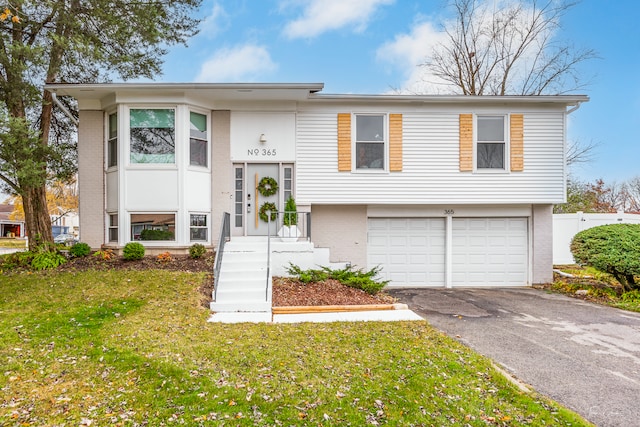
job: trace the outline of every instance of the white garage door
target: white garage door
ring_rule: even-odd
[[[453,218],[452,281],[452,286],[522,286],[527,284],[528,244],[527,218]]]
[[[419,287],[433,286],[442,287],[445,283],[445,220],[441,218],[368,218],[368,245],[367,250],[369,267],[381,266],[383,279],[391,281],[390,285],[414,286]]]

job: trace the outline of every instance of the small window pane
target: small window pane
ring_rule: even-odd
[[[380,143],[357,143],[356,146],[357,153],[356,160],[356,169],[384,169],[384,144]]]
[[[491,116],[487,117],[477,117],[478,131],[477,137],[478,141],[499,142],[504,142],[504,117],[500,116]]]
[[[356,118],[356,141],[384,141],[384,116],[364,115],[358,115]]]
[[[478,168],[485,169],[504,169],[504,143],[478,143],[477,146]]]
[[[192,138],[207,139],[207,129],[206,125],[207,119],[206,115],[201,114],[193,112],[190,112],[190,135]]]
[[[190,231],[190,240],[193,241],[206,241],[207,239],[207,228],[191,228]]]
[[[110,226],[114,226],[117,227],[118,225],[118,215],[109,215],[110,222]]]
[[[192,139],[190,141],[190,165],[208,167],[207,156],[207,140]]]
[[[108,154],[108,167],[112,167],[117,166],[117,146],[118,142],[117,139],[110,139],[108,142],[108,148],[107,146]]]
[[[284,169],[285,179],[291,179],[292,175],[292,168],[286,168]]]
[[[109,139],[117,137],[117,114],[113,114],[109,115]]]
[[[236,168],[235,171],[235,177],[238,179],[242,179],[243,175],[243,169],[241,168]]]

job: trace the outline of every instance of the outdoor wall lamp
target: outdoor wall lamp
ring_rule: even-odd
[[[262,133],[259,138],[259,142],[263,144],[267,142],[267,139],[264,133]]]

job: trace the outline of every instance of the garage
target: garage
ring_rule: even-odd
[[[391,281],[390,285],[418,287],[443,287],[447,285],[447,259],[450,260],[450,286],[524,286],[528,284],[528,218],[450,218],[451,247],[447,249],[447,218],[368,218],[368,235],[367,258],[369,267],[382,266],[382,279]]]
[[[441,287],[445,285],[445,218],[368,218],[368,243],[367,258],[369,267],[382,266],[382,275],[384,280],[390,280],[391,284],[407,286],[434,287]]]
[[[452,286],[522,286],[527,284],[528,247],[527,218],[453,218],[452,229]]]

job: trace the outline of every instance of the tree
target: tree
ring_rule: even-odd
[[[561,19],[575,3],[558,0],[538,0],[503,2],[472,0],[451,0],[450,4],[456,18],[444,25],[445,41],[436,45],[428,60],[423,65],[427,71],[462,94],[469,95],[537,95],[566,93],[583,87],[577,66],[597,56],[592,49],[576,49],[569,44],[556,40]]]
[[[44,83],[59,82],[91,83],[110,80],[116,77],[126,80],[138,77],[151,77],[160,72],[161,60],[168,46],[184,42],[197,32],[197,22],[190,15],[200,4],[202,0],[150,0],[144,1],[112,0],[13,0],[0,15],[0,179],[4,189],[21,198],[25,213],[26,228],[31,248],[38,240],[48,247],[53,247],[50,218],[47,211],[46,182],[56,177],[64,180],[73,175],[75,166],[73,137],[75,129],[68,118],[53,107],[52,94],[43,90]],[[71,100],[64,100],[68,109],[75,110]]]

